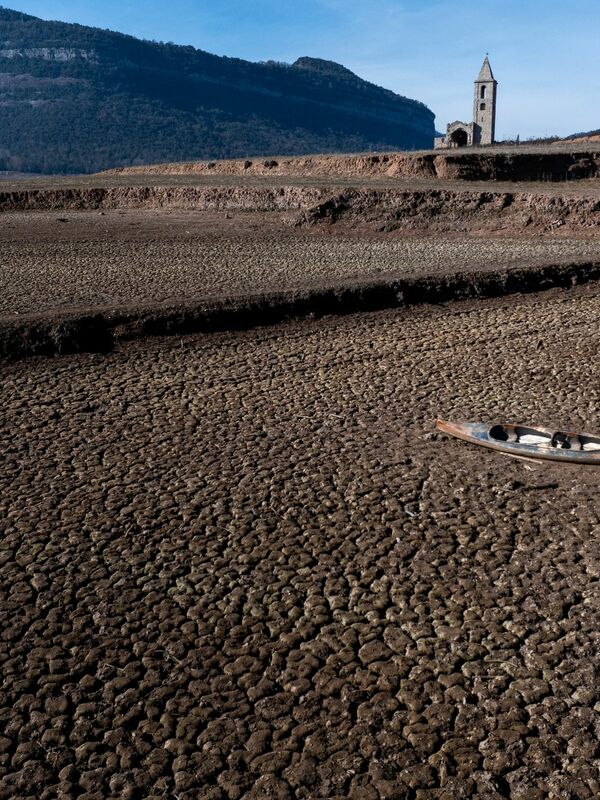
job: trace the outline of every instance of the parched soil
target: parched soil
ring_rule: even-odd
[[[169,189],[234,188],[283,189],[291,187],[320,190],[316,196],[322,196],[322,190],[337,191],[344,188],[393,189],[404,191],[442,190],[480,192],[492,191],[534,193],[550,196],[581,197],[600,199],[600,181],[593,178],[568,181],[491,181],[487,180],[469,181],[421,176],[404,177],[381,174],[319,174],[307,175],[247,174],[198,172],[167,173],[152,171],[147,173],[125,172],[56,176],[31,175],[27,176],[0,176],[0,189],[5,208],[8,194],[35,192],[63,192],[66,198],[72,190],[91,190],[100,189],[113,191],[117,189]]]
[[[290,212],[288,223],[303,225],[324,221],[336,222],[345,215],[352,217],[352,222],[365,223],[378,230],[414,230],[442,232],[511,230],[520,233],[548,232],[562,227],[565,234],[597,231],[600,224],[600,200],[597,193],[561,193],[506,191],[501,186],[474,191],[462,188],[350,187],[346,188],[289,184],[276,186],[243,183],[239,185],[127,186],[110,186],[59,188],[29,188],[0,192],[0,213],[47,211],[102,211],[118,209],[171,209],[216,212]]]
[[[595,142],[587,141],[542,146],[486,147],[447,151],[439,150],[430,151],[345,155],[323,155],[214,161],[202,161],[118,168],[103,174],[133,175],[170,174],[227,175],[248,176],[252,175],[325,176],[385,176],[397,178],[431,178],[444,180],[483,181],[563,181],[597,178],[600,174],[600,150]]]
[[[169,210],[89,211],[9,213],[0,231],[1,254],[0,275],[4,290],[0,302],[0,357],[21,357],[26,355],[110,350],[118,340],[159,334],[246,328],[291,318],[490,296],[584,283],[600,279],[600,254],[595,238],[569,238],[561,231],[521,239],[500,230],[492,236],[458,234],[441,236],[374,232],[366,221],[359,231],[355,208],[331,225],[319,223],[291,226],[281,214],[193,212]]]
[[[599,290],[591,287],[524,297],[358,315],[236,333],[132,344],[109,355],[37,359],[1,367],[0,562],[2,687],[0,749],[0,798],[176,798],[180,800],[312,800],[330,798],[357,800],[591,800],[600,794],[597,769],[599,472],[519,462],[432,433],[434,418],[532,421],[592,431],[600,428]]]
[[[125,212],[109,211],[102,215],[85,212],[46,212],[10,214],[2,219],[0,274],[0,322],[29,314],[172,304],[330,287],[422,276],[496,270],[600,260],[600,246],[596,238],[578,239],[552,235],[524,238],[507,235],[490,237],[460,235],[418,236],[360,236],[340,223],[341,235],[331,236],[321,226],[292,228],[276,214],[226,214],[150,210]]]

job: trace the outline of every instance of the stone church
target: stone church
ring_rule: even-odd
[[[469,146],[492,145],[495,140],[495,131],[497,92],[498,84],[494,77],[487,55],[475,83],[474,92],[473,123],[466,123],[458,121],[448,124],[446,136],[435,138],[434,145],[435,149],[454,148]]]

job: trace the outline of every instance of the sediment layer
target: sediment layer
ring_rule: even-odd
[[[342,221],[366,225],[377,230],[422,230],[441,232],[510,228],[513,232],[520,229],[551,230],[565,226],[569,231],[597,227],[600,223],[600,201],[593,198],[555,196],[533,193],[482,191],[474,192],[457,192],[446,190],[415,191],[369,190],[348,188],[333,194],[313,206],[297,217],[296,225],[332,224]]]
[[[298,225],[333,223],[346,219],[385,230],[461,231],[502,228],[551,230],[565,226],[565,230],[577,231],[598,227],[600,223],[600,200],[593,197],[562,196],[528,192],[378,189],[350,188],[338,189],[295,186],[264,187],[250,186],[227,187],[124,187],[81,189],[37,189],[0,192],[0,212],[31,211],[55,211],[149,208],[167,208],[220,211],[280,211],[301,212],[291,220]]]
[[[308,187],[195,187],[134,186],[126,187],[69,188],[61,189],[37,189],[0,192],[0,212],[31,211],[45,211],[94,210],[128,208],[172,208],[206,210],[249,210],[254,211],[299,210],[318,202],[327,195],[327,190]]]
[[[16,320],[6,320],[0,323],[0,359],[15,359],[36,355],[57,355],[81,352],[108,352],[119,341],[155,336],[247,329],[299,318],[309,318],[397,308],[422,304],[504,296],[513,293],[528,293],[558,287],[567,288],[600,280],[600,262],[551,265],[543,267],[425,276],[385,282],[366,283],[298,292],[283,292],[262,296],[241,297],[210,303],[168,304],[116,310],[111,308],[86,311],[21,316]]]
[[[473,151],[398,153],[385,153],[348,156],[342,155],[212,161],[176,163],[124,168],[110,170],[105,174],[195,174],[327,176],[353,176],[384,175],[394,177],[419,177],[468,180],[543,181],[558,181],[597,177],[600,173],[600,147],[576,146],[564,147],[485,149]]]

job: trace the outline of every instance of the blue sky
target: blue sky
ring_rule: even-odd
[[[487,50],[499,83],[498,138],[568,133],[600,128],[600,5],[597,0],[411,0],[201,0],[0,0],[2,5],[46,18],[104,27],[145,38],[192,45],[214,53],[250,59],[292,61],[303,55],[328,58],[344,64],[362,77],[404,95],[424,101],[436,114],[438,131],[450,120],[471,118],[472,84]]]

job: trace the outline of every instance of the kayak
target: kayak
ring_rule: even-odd
[[[441,431],[462,440],[517,457],[531,459],[540,459],[581,464],[600,465],[600,437],[584,433],[557,431],[532,426],[509,424],[495,424],[491,426],[480,423],[454,423],[441,420],[436,420],[436,427]]]

